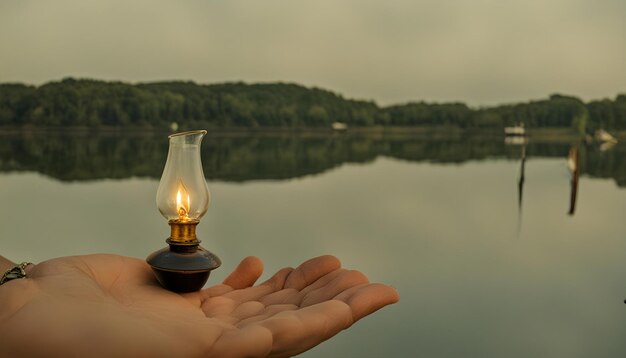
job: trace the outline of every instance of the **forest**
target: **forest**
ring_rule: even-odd
[[[600,128],[611,130],[626,130],[626,94],[619,94],[613,99],[594,100],[586,103],[576,97],[554,94],[546,99],[488,107],[472,108],[462,102],[442,103],[412,102],[388,106],[379,106],[373,101],[348,99],[336,93],[315,87],[311,88],[289,83],[248,84],[244,83],[201,84],[179,81],[134,84],[86,79],[67,78],[37,86],[14,83],[0,84],[0,127],[77,127],[100,128],[118,127],[167,128],[175,121],[181,128],[257,128],[261,127],[286,128],[310,127],[329,128],[332,122],[343,122],[352,127],[379,126],[427,127],[444,126],[463,128],[497,128],[522,123],[528,128],[569,128],[580,133],[590,133]]]

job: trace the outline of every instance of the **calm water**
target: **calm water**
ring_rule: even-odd
[[[263,259],[268,273],[320,254],[333,253],[348,267],[359,268],[372,279],[395,285],[401,294],[401,302],[370,317],[302,356],[357,357],[626,357],[626,157],[624,143],[602,152],[596,145],[532,140],[525,146],[504,144],[503,138],[470,136],[432,139],[425,136],[287,135],[276,136],[216,135],[204,139],[203,160],[213,199],[210,210],[198,229],[204,244],[222,258],[224,265],[211,277],[211,284],[223,279],[245,255],[257,255]],[[167,149],[166,135],[135,136],[93,135],[28,135],[0,135],[0,253],[15,260],[41,261],[54,256],[103,252],[143,257],[163,245],[169,229],[155,207],[155,194]],[[569,215],[571,188],[566,159],[571,146],[579,148],[581,169],[574,215]],[[526,155],[521,205],[519,186],[522,150]]]

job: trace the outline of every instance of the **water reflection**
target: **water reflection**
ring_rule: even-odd
[[[525,180],[525,175],[526,153],[526,147],[528,142],[526,137],[522,137],[523,141],[521,143],[520,166],[518,184],[518,239],[521,235],[522,219],[522,211],[523,195],[523,191]]]
[[[234,182],[269,179],[276,180],[287,179],[322,173],[346,163],[368,163],[381,156],[416,162],[455,163],[492,158],[519,159],[519,147],[506,145],[499,136],[461,136],[441,138],[433,138],[428,136],[347,134],[343,135],[313,134],[283,134],[271,135],[225,134],[209,135],[202,149],[203,166],[207,179]],[[159,178],[167,152],[167,141],[164,133],[144,134],[76,134],[22,133],[10,135],[0,135],[0,172],[37,172],[62,181],[76,181],[138,177]],[[621,187],[626,187],[626,146],[620,143],[609,150],[590,145],[580,147],[579,174],[594,177],[611,178]],[[571,144],[566,141],[540,141],[534,140],[522,143],[521,177],[519,183],[519,205],[521,206],[524,167],[527,153],[529,157],[565,157],[569,151]]]
[[[570,149],[568,157],[568,168],[571,174],[570,185],[570,205],[568,213],[569,215],[573,216],[575,212],[577,195],[578,190],[579,174],[580,163],[579,162],[579,149],[578,145],[573,145]]]

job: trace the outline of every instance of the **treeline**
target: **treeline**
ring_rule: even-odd
[[[324,127],[335,121],[342,121],[361,126],[384,123],[383,112],[372,102],[349,100],[328,91],[291,84],[255,84],[233,83],[210,85],[200,85],[190,82],[164,82],[133,85],[119,82],[66,79],[59,82],[52,82],[38,87],[15,84],[0,85],[0,125],[67,126],[139,126],[168,127],[173,121],[184,127],[288,127],[305,126]]]
[[[522,123],[528,128],[570,128],[581,133],[591,133],[600,128],[610,130],[626,130],[626,95],[620,94],[613,100],[607,99],[585,103],[576,97],[566,96],[555,94],[544,100],[540,100],[523,103],[473,109],[462,103],[432,104],[423,102],[392,106],[383,109],[394,120],[390,121],[396,125],[449,125],[464,128],[498,128]]]
[[[126,127],[130,126],[164,128],[175,122],[182,128],[202,127],[207,128],[254,127],[327,127],[334,122],[343,122],[351,126],[450,126],[462,128],[498,128],[523,122],[528,127],[568,127],[580,132],[591,132],[597,128],[626,130],[626,94],[619,95],[613,100],[607,99],[586,103],[575,97],[556,95],[544,100],[485,108],[471,108],[462,103],[434,103],[418,102],[382,107],[371,101],[350,100],[330,91],[286,83],[256,84],[234,83],[202,85],[191,82],[165,82],[132,84],[68,78],[58,82],[52,82],[39,86],[31,86],[20,84],[0,84],[0,126],[20,127],[25,126]]]

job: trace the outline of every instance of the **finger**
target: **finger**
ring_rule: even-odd
[[[314,290],[324,286],[346,271],[346,270],[342,268],[337,270],[336,270],[329,273],[325,275],[303,289],[301,291],[304,295]]]
[[[32,274],[34,269],[38,266],[37,265],[32,263],[29,263],[25,268],[24,270],[27,276],[27,277]]]
[[[299,306],[291,304],[277,304],[275,305],[267,306],[262,312],[262,313],[256,316],[250,317],[240,321],[237,325],[239,327],[243,327],[252,323],[262,321],[267,319],[275,315],[284,311],[291,311],[299,309]]]
[[[299,291],[293,288],[289,288],[274,292],[259,299],[259,301],[267,306],[271,305],[284,304],[288,304],[299,305],[302,300],[303,294]]]
[[[222,297],[218,297],[209,300],[214,300],[214,302],[207,302],[206,306],[203,305],[203,310],[207,317],[214,318],[226,323],[233,325],[239,324],[241,322],[252,317],[258,317],[265,314],[266,306],[257,301],[248,301],[236,306],[235,305],[234,301],[226,299]]]
[[[200,305],[206,300],[212,297],[217,296],[223,295],[228,292],[233,291],[233,287],[223,284],[219,284],[199,291],[180,294],[184,297],[191,301],[195,306]]]
[[[211,317],[214,318],[220,316],[229,316],[239,304],[231,299],[221,296],[217,296],[208,298],[201,303],[201,308],[207,317]]]
[[[290,273],[285,282],[284,288],[294,288],[298,290],[301,290],[317,280],[321,277],[341,267],[341,262],[335,257],[330,255],[326,255],[311,259],[303,263],[291,273]]]
[[[222,296],[229,292],[252,286],[259,278],[263,272],[263,263],[258,257],[250,256],[242,260],[232,273],[226,277],[223,284],[210,287],[197,292],[193,292],[182,295],[194,303],[199,303],[204,308],[206,301],[212,297]]]
[[[334,298],[341,301],[342,301],[349,305],[352,311],[353,318],[354,322],[382,308],[387,305],[395,303],[399,301],[399,294],[395,289],[387,285],[375,283],[376,284],[365,284],[354,287],[341,293]]]
[[[343,292],[351,288],[359,285],[368,283],[369,281],[365,275],[358,271],[354,270],[344,270],[341,274],[334,277],[334,279],[322,286],[305,294],[301,303],[300,306],[303,307],[329,300]]]
[[[261,275],[263,271],[263,264],[261,260],[253,256],[244,258],[234,271],[224,280],[223,284],[213,286],[199,291],[182,295],[193,302],[203,302],[211,297],[224,295],[226,293],[238,289],[252,286]]]
[[[231,314],[237,306],[253,301],[259,301],[260,298],[273,292],[275,290],[270,286],[260,285],[258,286],[250,287],[243,289],[233,290],[222,295],[206,298],[202,303],[202,309],[208,317],[213,317]]]
[[[263,272],[263,263],[259,258],[252,256],[244,258],[234,271],[225,279],[223,283],[235,289],[247,288],[253,285]]]
[[[279,290],[283,288],[286,280],[289,276],[294,270],[292,267],[287,267],[280,270],[276,273],[269,279],[262,283],[261,285],[265,285],[274,288],[274,290]]]
[[[201,301],[205,301],[212,297],[219,295],[229,299],[233,301],[235,305],[250,301],[261,301],[264,297],[272,294],[276,291],[281,289],[286,279],[293,270],[293,268],[283,268],[262,284],[254,287],[250,287],[243,289],[231,290],[225,290],[224,287],[231,287],[226,285],[218,285],[202,291],[202,297]]]
[[[275,290],[273,287],[265,285],[257,285],[259,286],[249,287],[244,289],[234,290],[223,295],[223,297],[231,299],[239,304],[250,301],[257,301],[261,298],[274,292]]]
[[[266,306],[258,301],[249,301],[243,303],[234,309],[230,315],[238,321],[255,316],[259,315],[265,310]]]
[[[268,329],[272,333],[273,339],[272,356],[291,356],[307,350],[326,340],[352,324],[352,313],[349,306],[341,301],[335,300],[331,300],[299,310],[282,312],[266,320],[256,323]]]

